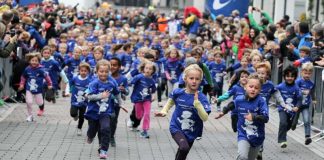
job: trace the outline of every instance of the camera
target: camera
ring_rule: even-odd
[[[10,34],[11,37],[15,37],[13,36],[18,35],[22,32],[20,30],[12,29],[9,30],[11,31],[7,34]]]

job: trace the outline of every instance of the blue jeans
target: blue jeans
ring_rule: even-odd
[[[310,136],[311,134],[311,129],[310,118],[310,114],[309,107],[305,107],[307,108],[303,108],[300,112],[302,113],[303,117],[304,126],[305,132],[305,136]]]

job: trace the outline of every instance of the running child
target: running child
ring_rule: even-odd
[[[278,139],[278,143],[280,143],[281,148],[286,148],[287,146],[287,133],[290,129],[291,128],[293,119],[301,104],[302,97],[300,89],[296,83],[295,82],[296,79],[298,75],[297,67],[289,66],[284,70],[283,74],[284,78],[284,82],[283,82],[276,87],[280,92],[287,106],[283,106],[279,105],[278,107],[279,115],[279,126]]]
[[[316,104],[315,96],[314,92],[315,93],[314,83],[310,80],[312,75],[313,69],[314,68],[312,63],[311,62],[307,62],[303,64],[302,63],[301,77],[298,79],[296,81],[297,86],[300,88],[302,96],[302,101],[301,105],[296,114],[293,122],[292,129],[294,130],[298,122],[300,112],[301,114],[302,112],[304,125],[305,133],[305,145],[309,145],[312,141],[311,137],[310,139],[311,133],[311,122],[310,118],[311,118],[309,110],[311,103]]]
[[[90,83],[86,93],[87,93],[88,103],[86,112],[85,117],[88,121],[89,126],[87,133],[87,143],[91,144],[98,131],[99,147],[100,145],[99,152],[99,156],[101,159],[105,159],[108,157],[107,153],[109,148],[111,116],[114,111],[113,96],[117,98],[119,93],[117,83],[113,79],[109,79],[110,63],[106,60],[101,60],[97,63],[96,68],[97,78],[92,80],[92,82]]]
[[[252,160],[256,159],[258,153],[265,138],[265,123],[267,123],[269,119],[268,107],[264,99],[259,95],[261,88],[262,83],[256,74],[254,75],[250,75],[247,81],[247,83],[244,87],[246,94],[238,96],[234,101],[235,108],[231,108],[231,111],[235,109],[238,115],[238,121],[237,125],[238,133],[238,155],[237,160]],[[221,113],[215,118],[217,119],[223,116],[225,113]]]
[[[176,160],[185,160],[196,138],[202,134],[203,126],[203,122],[208,120],[208,113],[211,109],[207,97],[201,92],[198,89],[203,78],[203,72],[201,68],[196,64],[192,64],[185,68],[183,78],[187,87],[175,89],[171,94],[167,102],[161,111],[154,114],[157,117],[165,117],[173,105],[175,105],[175,109],[172,116],[169,129],[173,138],[178,145],[178,150],[175,157]]]
[[[20,91],[26,88],[26,102],[27,106],[28,116],[26,120],[27,122],[31,122],[34,120],[32,112],[33,98],[35,98],[35,102],[39,107],[38,115],[40,116],[43,115],[44,109],[44,105],[42,93],[43,93],[44,83],[43,84],[44,79],[46,80],[48,89],[52,89],[52,82],[50,77],[43,67],[40,64],[41,58],[41,54],[39,53],[33,52],[35,53],[30,53],[26,55],[27,61],[29,62],[29,66],[25,69],[22,75],[20,80],[20,84],[18,90]]]
[[[133,87],[133,91],[131,95],[131,101],[135,106],[136,118],[139,120],[143,118],[143,122],[142,127],[143,131],[139,135],[144,138],[149,138],[148,129],[149,131],[150,125],[150,120],[151,102],[154,101],[154,94],[156,90],[155,81],[153,77],[151,76],[155,73],[156,69],[154,63],[147,60],[146,60],[144,61],[143,61],[139,68],[140,74],[136,75],[131,82],[131,84],[135,85]]]
[[[78,136],[81,136],[82,132],[82,128],[84,121],[84,114],[86,110],[87,104],[87,100],[85,94],[86,94],[86,90],[92,80],[89,74],[90,72],[90,67],[89,63],[81,62],[79,66],[79,75],[76,76],[71,80],[70,84],[72,96],[71,97],[71,103],[70,114],[72,118],[76,121],[78,120],[77,133]]]
[[[116,57],[114,57],[110,60],[111,68],[111,75],[116,81],[117,82],[120,93],[123,100],[126,100],[126,97],[129,93],[127,78],[124,75],[120,74],[121,65],[121,61]],[[110,142],[112,147],[116,147],[115,134],[117,126],[120,109],[120,107],[115,107],[115,112],[111,118],[111,129]],[[114,104],[117,105],[121,106],[121,104]]]

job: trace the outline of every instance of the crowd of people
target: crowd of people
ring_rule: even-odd
[[[120,109],[127,112],[132,107],[127,125],[134,131],[139,131],[138,126],[142,123],[142,129],[139,136],[149,138],[151,107],[152,101],[157,100],[161,111],[153,114],[157,117],[164,117],[174,105],[174,109],[170,124],[170,133],[179,147],[175,156],[175,160],[185,160],[194,142],[202,137],[203,125],[215,105],[218,119],[231,111],[232,128],[238,135],[238,159],[247,160],[262,159],[263,145],[265,138],[265,126],[269,119],[269,103],[271,96],[277,101],[280,120],[278,136],[278,142],[281,148],[287,148],[287,131],[295,129],[300,115],[302,113],[305,130],[305,145],[312,143],[311,134],[312,114],[309,109],[316,101],[314,94],[314,84],[310,78],[315,65],[324,66],[324,23],[310,24],[304,21],[290,22],[288,14],[278,22],[274,22],[268,14],[258,8],[250,6],[246,15],[241,17],[238,11],[234,10],[231,16],[213,15],[206,13],[201,14],[192,8],[185,9],[184,13],[177,11],[162,14],[159,10],[129,9],[115,9],[107,3],[99,4],[96,9],[82,10],[61,4],[55,4],[50,0],[46,0],[43,4],[26,7],[14,6],[11,0],[1,3],[9,8],[3,12],[0,27],[1,43],[0,56],[5,58],[10,56],[14,64],[11,87],[17,91],[16,100],[27,104],[27,116],[26,121],[31,122],[35,119],[32,107],[34,98],[39,108],[36,116],[42,116],[45,112],[44,100],[55,103],[58,96],[71,97],[70,116],[78,122],[76,135],[81,136],[84,120],[88,120],[87,143],[92,143],[97,134],[99,141],[99,158],[107,159],[109,146],[116,147],[115,135]],[[284,81],[276,86],[271,81],[271,67],[280,67]],[[293,64],[285,68],[281,65],[285,56]],[[253,12],[260,12],[262,17],[259,23],[253,18]],[[271,66],[270,61],[275,57],[280,59],[278,66]],[[123,105],[128,95],[134,106]],[[233,100],[222,108],[221,103],[233,96]],[[229,90],[223,93],[224,84],[229,83]],[[161,103],[164,95],[169,98],[166,103]],[[232,77],[227,82],[225,76]],[[228,68],[226,62],[231,62]]]

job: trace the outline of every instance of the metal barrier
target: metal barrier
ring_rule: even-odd
[[[324,84],[322,72],[324,71],[324,68],[316,66],[314,69],[314,75],[313,79],[315,86],[315,94],[317,103],[315,104],[315,108],[316,116],[319,116],[318,120],[319,119],[321,120],[319,128],[313,126],[315,129],[319,131],[320,132],[312,137],[313,138],[315,138],[319,136],[321,137],[317,139],[316,138],[315,142],[320,141],[318,140],[324,139],[324,93]],[[311,108],[313,108],[312,106]]]
[[[11,78],[13,68],[12,63],[10,60],[10,58],[5,58],[7,59],[0,58],[0,64],[1,76],[0,80],[2,83],[4,88],[3,89],[0,93],[0,97],[2,98],[5,97],[9,97],[14,94],[11,88],[10,87],[10,76]]]

